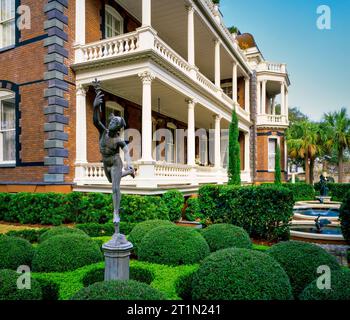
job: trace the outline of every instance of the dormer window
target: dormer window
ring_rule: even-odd
[[[106,38],[110,38],[115,37],[124,33],[124,27],[123,29],[124,21],[121,15],[112,7],[108,5],[106,5],[105,10],[105,34]]]

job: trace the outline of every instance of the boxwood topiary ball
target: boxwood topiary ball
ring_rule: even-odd
[[[199,232],[194,229],[190,228],[174,226],[163,226],[154,229],[145,236],[142,241],[138,251],[140,260],[161,264],[175,266],[193,264],[198,262],[205,258],[210,252],[209,247],[205,240]]]
[[[345,239],[349,244],[350,242],[350,190],[346,195],[340,209],[340,217],[342,232]]]
[[[322,289],[318,288],[317,283],[317,279],[307,286],[299,297],[300,300],[350,300],[350,271],[341,270],[343,271],[332,272],[331,275],[330,289]]]
[[[59,235],[68,234],[72,234],[85,236],[88,237],[88,235],[83,231],[79,229],[74,228],[62,227],[64,226],[60,227],[55,227],[48,230],[39,237],[39,243],[41,243],[50,238]]]
[[[194,274],[192,284],[192,296],[193,300],[289,300],[293,298],[291,286],[287,275],[280,265],[270,256],[264,253],[247,249],[235,248],[230,248],[215,252],[205,259],[197,272]]]
[[[283,268],[284,268],[290,279],[294,295],[297,298],[307,285],[320,276],[317,272],[317,269],[321,266],[328,266],[333,271],[340,270],[340,266],[335,258],[320,247],[309,243],[294,241],[288,241],[279,243],[271,247],[267,252],[269,254],[280,263]]]
[[[158,227],[163,226],[175,226],[173,223],[167,220],[149,220],[140,223],[135,226],[132,230],[130,234],[128,239],[134,246],[134,251],[137,256],[138,253],[138,249],[145,235],[152,230]]]
[[[149,285],[131,280],[127,281],[117,281],[99,282],[81,290],[72,297],[72,300],[166,300],[163,294],[157,290],[150,287]]]
[[[103,259],[101,251],[97,243],[85,236],[73,234],[63,234],[48,239],[40,244],[37,248],[32,262],[33,271],[40,272],[62,272],[74,270],[83,266],[92,264],[100,261]]]
[[[2,269],[4,270],[0,270],[0,300],[42,300],[42,293],[41,288],[39,284],[35,279],[31,279],[31,286],[30,290],[26,289],[18,289],[17,285],[17,281],[20,275],[16,271],[11,270]]]
[[[12,269],[17,270],[18,267],[22,265],[31,266],[32,261],[34,254],[34,250],[32,246],[28,241],[21,238],[4,236],[0,236],[0,269]]]
[[[205,229],[202,230],[202,234],[209,246],[212,253],[213,252],[231,247],[251,249],[252,247],[252,243],[248,234],[244,229],[230,224],[214,224]]]

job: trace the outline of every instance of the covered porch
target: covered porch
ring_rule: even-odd
[[[108,74],[103,70],[78,73],[78,87],[76,95],[77,123],[75,177],[75,191],[93,191],[112,192],[105,175],[99,154],[97,130],[92,125],[92,107],[94,91],[90,84],[96,76],[100,81],[105,95],[104,119],[108,119],[108,114],[112,112],[125,118],[128,126],[124,133],[124,139],[129,142],[130,153],[137,172],[135,180],[129,177],[122,180],[122,192],[137,194],[158,194],[175,188],[189,194],[195,192],[202,184],[223,184],[227,182],[228,144],[228,130],[232,110],[209,97],[203,95],[187,86],[173,76],[166,73],[156,65],[147,63],[143,65],[123,67],[124,72],[113,68],[114,72]],[[239,123],[240,130],[242,181],[246,183],[251,182],[250,171],[250,138],[249,123],[242,121],[243,116]],[[131,73],[126,75],[125,70]]]

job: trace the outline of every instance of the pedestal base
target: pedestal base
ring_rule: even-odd
[[[131,250],[133,249],[133,245],[127,241],[124,235],[119,234],[113,236],[112,240],[102,246],[104,252],[105,260],[105,281],[116,280],[129,280],[129,265]]]

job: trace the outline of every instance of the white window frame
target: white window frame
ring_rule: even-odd
[[[15,95],[12,91],[4,90],[0,90],[0,165],[15,165],[16,161],[15,159],[10,161],[4,161],[3,158],[3,133],[5,132],[9,132],[13,131],[16,132],[16,124],[14,129],[7,129],[2,130],[1,126],[2,118],[1,120],[2,114],[2,107],[3,109],[2,103],[4,100],[15,99]]]
[[[16,30],[13,31],[15,36],[14,38],[14,42],[5,46],[3,43],[3,42],[4,24],[8,24],[12,22],[15,22],[16,16],[16,14],[14,14],[14,16],[10,18],[5,20],[1,20],[1,14],[0,17],[0,50],[12,47],[15,45],[16,39],[16,33],[15,35]],[[0,0],[0,7],[1,9],[2,2],[5,0]],[[14,23],[14,25],[14,30],[16,27]],[[15,0],[11,0],[14,1],[15,3]]]
[[[115,9],[109,5],[105,5],[105,37],[108,38],[109,38],[107,35],[107,14],[111,15],[114,19],[119,20],[120,24],[120,28],[119,33],[118,35],[114,35],[116,36],[120,35],[124,33],[124,20],[122,16],[118,13],[116,9]]]
[[[277,148],[275,150],[275,152],[273,153],[271,152],[270,147],[270,140],[274,140],[276,141],[276,147],[277,147],[277,145],[280,146],[280,139],[277,137],[269,137],[268,140],[268,172],[275,172],[276,164],[276,163],[274,159],[274,164],[275,164],[273,169],[271,168],[270,167],[270,155],[272,158],[272,154],[275,160],[276,155],[276,152]]]

